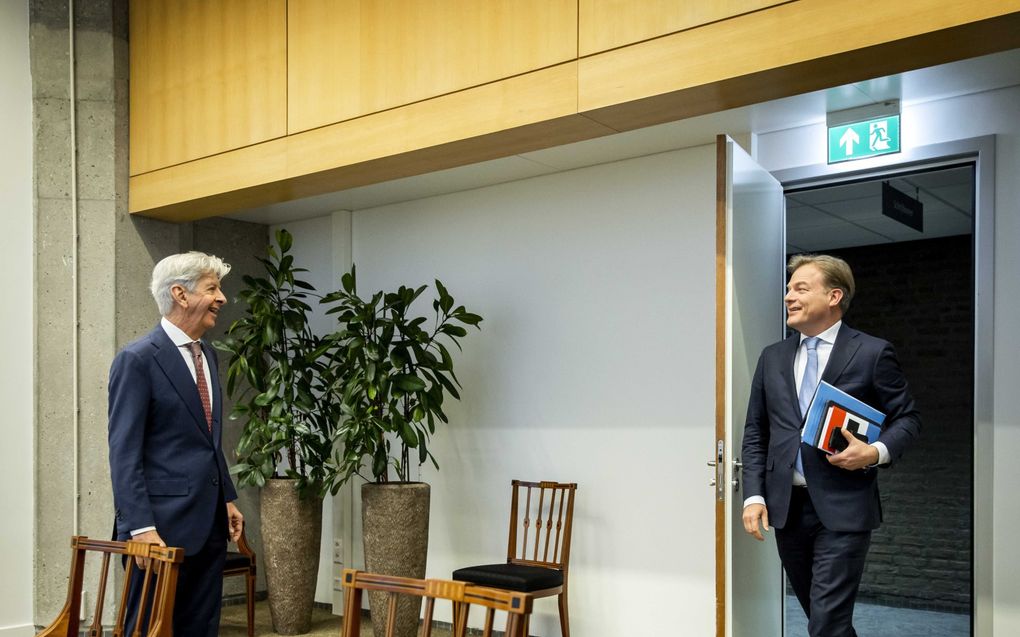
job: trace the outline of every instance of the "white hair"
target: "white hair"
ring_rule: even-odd
[[[157,263],[153,270],[150,289],[162,316],[169,316],[174,306],[174,300],[171,293],[171,288],[178,283],[190,292],[194,292],[199,279],[210,274],[221,279],[229,273],[231,266],[215,256],[195,251],[168,256]]]

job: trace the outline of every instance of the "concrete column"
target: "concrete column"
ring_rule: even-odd
[[[253,265],[253,255],[263,255],[268,240],[265,226],[225,220],[179,225],[128,216],[128,53],[127,0],[78,0],[71,10],[67,1],[29,0],[34,123],[35,283],[36,374],[35,393],[35,513],[34,620],[40,626],[51,622],[64,603],[69,565],[69,541],[73,533],[109,539],[114,524],[107,451],[107,383],[109,364],[119,348],[150,329],[159,319],[148,289],[152,266],[166,255],[195,247],[240,263],[228,281],[228,292]],[[99,578],[90,575],[86,582],[87,600],[91,605]],[[224,449],[232,449],[238,433],[228,426]],[[257,525],[257,512],[248,506],[249,519]],[[225,330],[232,315],[220,318]],[[107,602],[107,624],[113,604]]]
[[[106,449],[106,376],[116,344],[116,231],[118,215],[127,215],[127,81],[128,77],[127,2],[123,0],[76,2],[72,23],[69,2],[33,0],[29,3],[35,140],[36,265],[36,504],[35,620],[40,626],[53,619],[65,600],[70,535],[79,534],[108,539],[112,529],[112,505]],[[99,580],[89,577],[89,600]]]

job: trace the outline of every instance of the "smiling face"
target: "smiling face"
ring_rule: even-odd
[[[823,274],[819,268],[812,264],[805,264],[794,271],[790,278],[784,300],[787,311],[787,325],[807,336],[816,336],[830,327],[843,317],[839,304],[844,292],[837,288],[831,288],[826,285]]]
[[[166,318],[191,337],[196,340],[200,339],[204,333],[215,325],[219,310],[227,301],[220,287],[220,280],[214,275],[208,274],[201,277],[196,284],[194,291],[189,291],[182,285],[176,284],[171,287],[171,293],[174,300],[174,309]]]

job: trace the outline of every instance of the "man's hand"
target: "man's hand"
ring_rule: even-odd
[[[769,526],[767,508],[761,504],[756,503],[747,505],[743,510],[742,518],[745,531],[753,536],[760,541],[764,540],[761,529],[762,528],[766,531],[770,531]],[[759,520],[761,524],[759,527]]]
[[[233,502],[227,502],[226,507],[228,522],[228,529],[229,537],[232,542],[237,542],[241,535],[243,530],[244,518],[239,509],[235,506]]]
[[[133,541],[149,544],[155,544],[165,548],[166,544],[155,530],[150,530],[131,537],[132,542]],[[147,566],[148,558],[144,558],[140,556],[135,556],[135,561],[136,565],[139,569],[143,569]]]
[[[879,462],[879,452],[877,448],[858,439],[845,428],[841,427],[840,432],[849,444],[843,451],[828,457],[828,462],[833,465],[850,471],[861,469],[875,465]]]

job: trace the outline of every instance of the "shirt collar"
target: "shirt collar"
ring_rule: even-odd
[[[834,324],[820,334],[816,335],[819,340],[828,344],[834,344],[838,332],[842,324],[842,320],[839,320]],[[807,336],[801,333],[799,343],[803,343]]]
[[[162,317],[160,322],[161,326],[173,343],[178,347],[184,347],[195,341],[189,336],[165,317]]]

